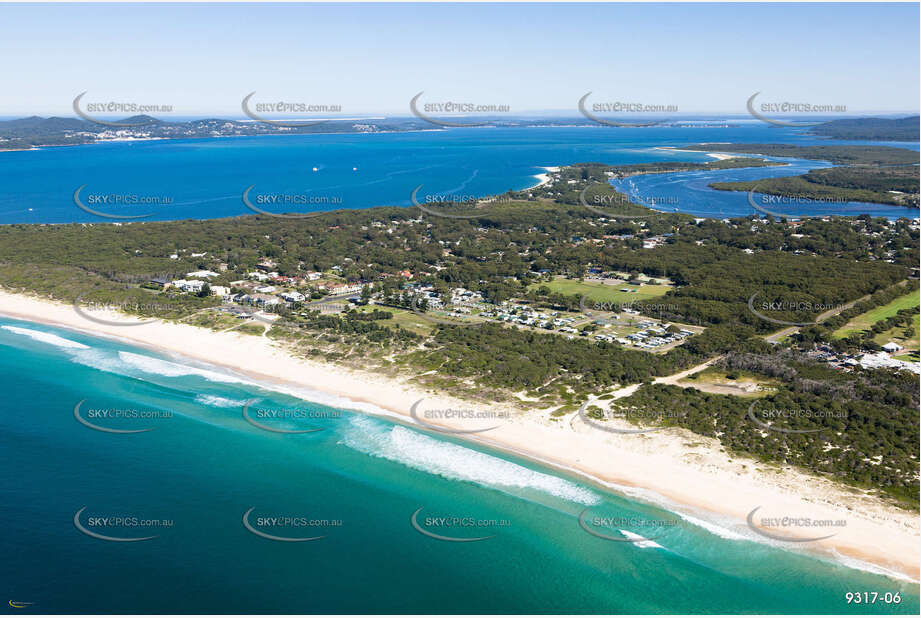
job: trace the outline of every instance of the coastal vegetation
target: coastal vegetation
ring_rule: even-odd
[[[920,299],[917,289],[897,298],[889,303],[866,312],[854,318],[843,327],[834,332],[835,337],[844,337],[850,334],[868,329],[880,322],[896,316],[901,311],[905,310],[918,309]]]
[[[820,124],[812,128],[811,132],[817,135],[844,140],[904,141],[919,142],[919,116],[912,116],[899,119],[875,118],[839,119]]]
[[[839,167],[813,170],[804,175],[789,177],[769,178],[753,181],[727,182],[716,182],[708,184],[712,189],[732,191],[754,191],[765,194],[789,197],[805,202],[811,201],[823,203],[828,214],[837,214],[835,204],[849,201],[891,204],[918,208],[919,170],[917,166],[904,167]]]
[[[917,376],[900,370],[855,368],[843,375],[804,353],[820,343],[843,350],[864,344],[864,338],[837,338],[832,334],[860,314],[889,303],[916,287],[904,287],[919,259],[918,229],[907,218],[894,222],[868,217],[790,222],[752,216],[721,221],[695,218],[679,213],[658,214],[616,192],[607,182],[614,174],[639,173],[637,167],[587,163],[561,169],[542,187],[465,204],[434,204],[427,208],[380,208],[332,211],[302,220],[257,215],[216,220],[49,225],[0,226],[0,285],[7,290],[40,294],[60,301],[110,304],[131,313],[269,336],[301,356],[411,377],[423,385],[481,400],[519,402],[516,392],[556,419],[574,412],[591,397],[631,384],[645,384],[631,397],[609,401],[613,409],[688,410],[676,423],[700,434],[719,438],[728,452],[750,454],[768,462],[799,466],[861,487],[870,485],[902,501],[917,494]],[[509,325],[475,316],[450,318],[416,301],[420,288],[446,298],[456,288],[476,292],[489,307],[515,300],[569,315],[578,313],[582,298],[615,303],[636,301],[639,313],[674,327],[689,325],[695,329],[680,344],[655,353],[609,341]],[[808,409],[844,409],[847,420],[825,419],[835,435],[823,441],[811,434],[784,434],[745,424],[745,409],[754,398],[705,393],[694,388],[652,382],[725,355],[721,370],[774,388],[761,400]],[[219,313],[222,300],[160,286],[155,280],[184,278],[191,271],[213,271],[209,284],[238,290],[242,279],[267,264],[280,277],[297,281],[307,300],[277,305],[272,321],[234,326],[234,318]],[[329,314],[310,302],[329,294],[309,284],[308,272],[359,289],[348,309]],[[807,324],[776,345],[766,338],[782,328],[776,321]],[[876,322],[888,328],[904,328],[905,307]],[[586,208],[585,200],[605,195],[604,208]],[[431,213],[468,213],[471,218],[450,218]],[[873,160],[902,156],[873,151]],[[736,165],[731,159],[694,165]],[[586,318],[585,329],[603,328]]]
[[[795,335],[796,341],[803,345],[823,343],[840,352],[862,349],[879,350],[881,345],[889,341],[880,341],[884,333],[894,334],[894,330],[898,331],[902,339],[909,342],[917,336],[916,328],[912,333],[912,323],[917,323],[919,290],[918,282],[915,278],[907,285],[896,285],[876,292],[865,298],[858,300],[854,305],[818,324],[803,329]]]
[[[832,333],[832,338],[839,348],[843,344],[849,349],[879,349],[888,344],[895,344],[901,347],[900,355],[895,358],[916,361],[919,349],[919,333],[921,326],[919,319],[919,293],[916,289],[890,302],[853,317],[848,323]]]
[[[699,435],[718,438],[726,451],[739,456],[749,456],[766,463],[799,467],[868,490],[877,489],[906,508],[918,509],[918,465],[917,380],[897,372],[868,372],[845,376],[802,359],[799,363],[794,355],[729,355],[724,367],[778,378],[782,384],[776,392],[758,400],[703,392],[697,389],[658,384],[644,385],[635,394],[612,402],[612,416],[623,415],[627,418],[643,418],[645,426],[681,426]],[[754,422],[749,414],[750,407],[761,424]]]
[[[186,121],[170,121],[145,115],[139,115],[116,120],[124,126],[115,127],[76,118],[51,117],[47,118],[35,116],[0,121],[0,150],[21,150],[41,146],[60,146],[86,144],[115,139],[173,139],[212,138],[218,136],[289,135],[320,133],[344,133],[415,130],[429,126],[424,121],[409,119],[390,119],[363,123],[352,120],[332,120],[320,123],[306,123],[301,126],[278,126],[270,123],[211,118]]]
[[[600,168],[605,171],[612,172],[612,176],[626,176],[639,174],[696,171],[719,169],[733,169],[755,167],[763,167],[782,166],[786,164],[755,157],[732,157],[723,159],[717,159],[704,162],[667,161],[611,166],[596,163],[584,164],[576,164],[570,167],[577,169],[588,167]]]
[[[919,161],[917,152],[904,149],[874,146],[796,146],[780,144],[698,144],[686,147],[691,150],[755,153],[771,156],[826,160],[839,165],[838,167],[814,169],[803,175],[734,182],[715,182],[708,185],[713,189],[729,191],[755,191],[759,193],[785,197],[803,201],[825,203],[827,214],[836,215],[835,203],[851,201],[891,204],[917,209],[919,205]]]

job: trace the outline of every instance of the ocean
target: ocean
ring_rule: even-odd
[[[756,121],[741,121],[736,128],[649,127],[645,128],[573,127],[479,128],[372,134],[329,134],[119,142],[67,147],[49,147],[27,152],[0,152],[0,224],[94,222],[112,221],[78,208],[74,196],[89,209],[115,216],[148,216],[144,220],[210,219],[254,213],[243,204],[243,191],[252,186],[253,195],[286,194],[301,202],[257,207],[274,212],[300,212],[381,206],[412,206],[411,192],[421,185],[420,195],[452,195],[465,199],[532,187],[544,167],[586,162],[621,164],[663,161],[712,161],[704,153],[670,152],[657,149],[703,142],[888,145],[918,150],[919,144],[899,142],[849,142],[809,137],[803,129],[775,128]],[[705,187],[712,180],[728,181],[796,174],[827,163],[796,162],[792,167],[649,176],[638,179],[631,193],[645,202],[667,196],[667,208],[702,216],[746,216],[754,212],[745,192],[719,192]],[[834,214],[868,214],[893,218],[918,216],[918,210],[889,205],[850,203],[834,205]],[[788,213],[780,205],[770,210]],[[824,215],[829,208],[817,208]]]
[[[261,384],[245,376],[112,340],[29,322],[0,318],[0,370],[5,388],[0,414],[3,513],[1,581],[9,600],[27,605],[15,613],[602,613],[919,613],[919,585],[756,540],[742,530],[668,510],[651,499],[605,487],[501,452],[424,431],[352,403],[323,395]],[[848,605],[845,594],[860,591],[900,594],[900,604]],[[610,541],[590,530],[630,542]]]

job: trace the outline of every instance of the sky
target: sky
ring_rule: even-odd
[[[73,97],[87,90],[87,101],[119,101],[172,106],[173,117],[210,115],[241,116],[241,98],[256,90],[254,100],[340,105],[344,114],[409,114],[409,100],[423,90],[423,102],[447,101],[507,105],[512,113],[548,111],[575,116],[579,98],[591,90],[591,102],[620,102],[676,106],[681,113],[744,113],[747,98],[760,90],[760,101],[845,105],[849,112],[917,112],[919,107],[919,4],[513,4],[77,4],[25,5],[0,4],[1,116],[72,115]]]

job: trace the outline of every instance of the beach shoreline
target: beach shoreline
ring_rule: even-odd
[[[137,320],[112,311],[97,314],[113,324],[102,324],[82,318],[71,305],[0,289],[0,316],[59,327],[139,346],[172,357],[205,363],[253,378],[257,382],[309,399],[311,392],[339,398],[333,403],[319,402],[387,417],[418,427],[411,415],[412,406],[463,409],[508,414],[508,419],[489,422],[472,418],[425,421],[449,430],[471,431],[495,425],[489,432],[447,434],[503,451],[587,480],[590,484],[704,520],[744,538],[763,541],[745,525],[746,519],[758,506],[764,516],[784,516],[847,521],[831,538],[809,543],[791,542],[773,544],[872,570],[917,581],[919,577],[919,517],[857,491],[796,470],[763,464],[723,453],[718,442],[677,428],[648,434],[615,434],[593,428],[574,413],[555,419],[537,409],[524,413],[512,406],[462,400],[427,390],[404,379],[298,358],[272,339],[156,320],[146,325],[124,326]]]
[[[705,151],[682,149],[673,147],[661,146],[653,147],[654,150],[660,150],[672,152],[692,153],[699,154],[704,154],[717,160],[724,160],[747,156],[743,154],[718,153]]]
[[[533,176],[538,182],[531,186],[521,189],[521,191],[528,191],[544,185],[550,182],[550,173],[558,172],[561,168],[558,166],[546,166],[542,168],[546,171],[540,174],[537,174]]]

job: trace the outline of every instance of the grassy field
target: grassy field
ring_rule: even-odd
[[[216,309],[200,313],[182,321],[185,323],[214,330],[223,330],[232,327],[241,323],[240,319],[228,314],[218,313]]]
[[[893,341],[904,347],[906,351],[919,351],[919,331],[921,331],[921,314],[914,315],[914,335],[909,338],[904,338],[905,327],[897,327],[881,333],[874,337],[874,342],[880,345]]]
[[[582,282],[570,279],[556,279],[550,282],[532,284],[528,289],[534,289],[545,286],[555,293],[580,296],[585,295],[588,299],[599,302],[626,303],[633,301],[642,301],[663,296],[673,286],[652,284],[632,284],[626,283],[611,285],[593,282]],[[629,289],[631,292],[622,292],[621,289]]]
[[[885,305],[873,309],[852,319],[849,323],[833,333],[836,338],[844,338],[851,334],[869,329],[872,325],[881,320],[885,319],[894,315],[900,310],[919,306],[919,294],[916,292],[911,292],[900,297]]]
[[[432,322],[426,320],[419,315],[411,311],[389,307],[382,307],[381,310],[392,312],[393,316],[390,320],[381,321],[381,325],[398,326],[417,334],[426,336],[430,334],[434,326]]]
[[[377,322],[382,326],[387,326],[393,328],[399,326],[405,329],[420,335],[429,335],[434,326],[433,322],[427,320],[412,311],[388,306],[372,305],[358,306],[356,310],[361,312],[384,311],[392,314],[392,318]]]

